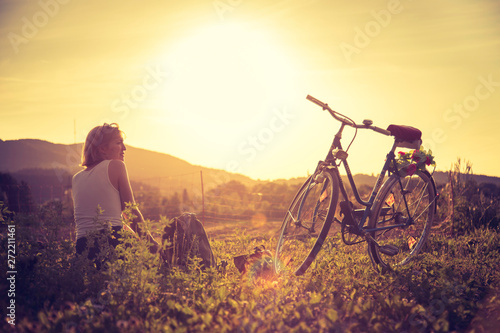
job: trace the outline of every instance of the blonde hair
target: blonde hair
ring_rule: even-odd
[[[82,151],[82,158],[81,166],[88,167],[96,164],[104,160],[99,148],[107,144],[117,135],[123,138],[123,132],[119,128],[118,124],[114,123],[109,124],[105,123],[101,126],[97,126],[92,129],[88,134],[85,141]]]

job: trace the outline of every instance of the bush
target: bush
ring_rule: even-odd
[[[462,235],[476,229],[487,228],[499,231],[500,213],[500,188],[494,184],[486,183],[478,185],[472,177],[472,164],[466,160],[463,164],[459,158],[449,173],[449,181],[442,192],[442,198],[438,203],[438,216],[443,220],[447,214],[450,221],[451,219],[451,232],[455,235]]]

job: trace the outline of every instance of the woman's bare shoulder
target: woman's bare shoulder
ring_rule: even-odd
[[[108,167],[108,170],[110,174],[120,174],[127,173],[127,171],[126,166],[124,162],[120,160],[111,160]]]

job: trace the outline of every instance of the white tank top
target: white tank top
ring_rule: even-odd
[[[101,230],[108,226],[122,226],[121,213],[121,204],[119,192],[111,183],[108,172],[108,167],[111,160],[104,160],[89,171],[83,170],[74,175],[72,181],[72,191],[74,206],[74,214],[76,226],[76,239],[84,237],[90,232]],[[97,212],[98,205],[103,212],[99,216]]]

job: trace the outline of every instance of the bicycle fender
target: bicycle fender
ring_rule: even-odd
[[[437,201],[439,198],[440,197],[438,192],[437,189],[434,179],[430,173],[426,170],[422,172],[430,178],[431,182],[432,185],[436,196],[436,200],[435,198],[436,204],[434,206],[434,212],[436,215],[437,211]]]

